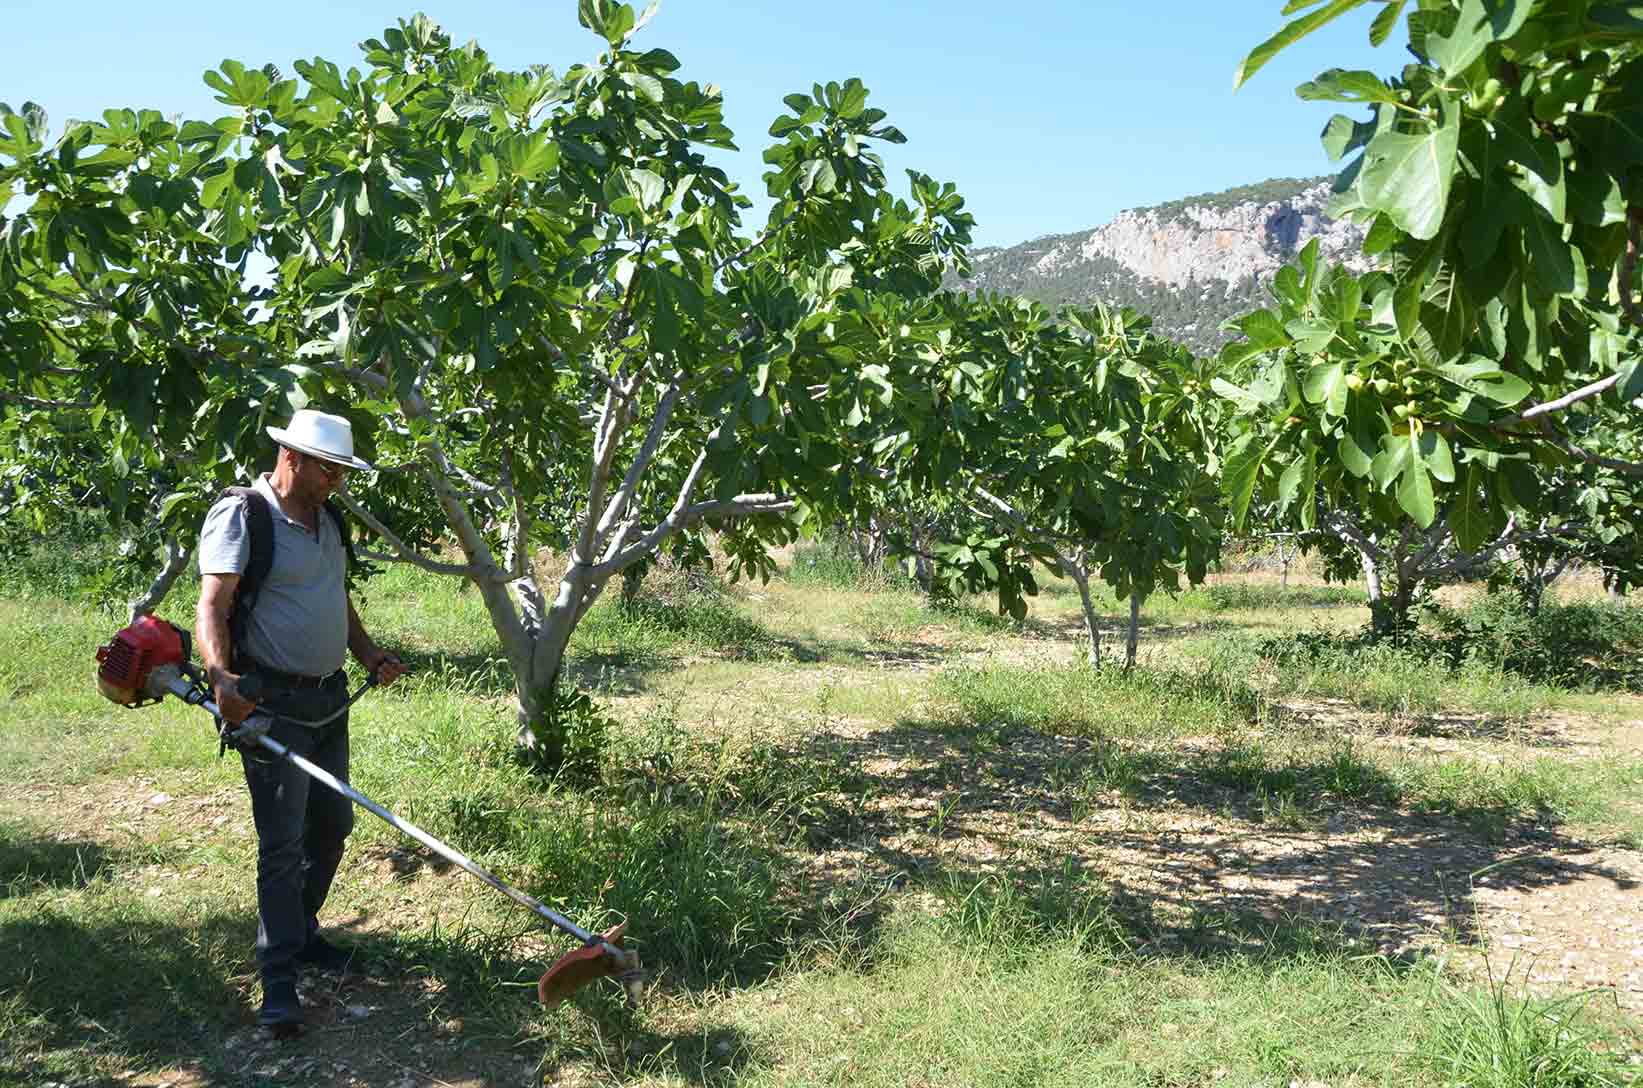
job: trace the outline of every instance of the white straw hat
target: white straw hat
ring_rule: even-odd
[[[307,455],[362,470],[370,470],[369,464],[355,457],[351,424],[346,418],[309,409],[303,409],[295,412],[287,428],[267,427],[267,433],[276,443]]]

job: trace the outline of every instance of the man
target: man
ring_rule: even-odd
[[[297,411],[288,428],[267,428],[279,448],[274,471],[254,481],[272,522],[272,560],[248,610],[229,622],[252,552],[252,533],[268,523],[254,519],[251,498],[229,494],[212,506],[202,529],[199,550],[202,583],[194,633],[219,710],[226,722],[262,730],[346,782],[348,778],[347,686],[343,665],[347,651],[384,685],[404,674],[405,666],[368,636],[345,588],[346,556],[339,517],[326,503],[351,470],[371,467],[354,456],[351,426],[345,418],[310,410]],[[301,966],[341,971],[350,955],[319,936],[317,917],[338,867],[354,820],[350,801],[259,746],[244,743],[240,750],[258,836],[258,957],[264,996],[258,1022],[278,1032],[298,1030],[303,1016],[294,981]],[[257,673],[264,683],[255,705],[236,691],[242,675]]]

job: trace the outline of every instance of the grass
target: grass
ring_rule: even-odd
[[[1340,808],[1423,814],[1435,839],[1541,828],[1622,829],[1643,768],[1622,754],[1587,760],[1469,748],[1434,758],[1297,719],[1278,704],[1303,693],[1405,715],[1485,706],[1517,720],[1575,698],[1486,671],[1438,671],[1416,660],[1375,659],[1371,678],[1341,662],[1270,663],[1241,635],[1154,643],[1137,670],[1087,668],[1061,640],[1078,603],[1047,586],[1026,626],[996,620],[983,600],[932,610],[914,593],[822,577],[599,603],[572,641],[573,664],[617,720],[594,773],[582,780],[540,778],[512,760],[509,683],[477,593],[398,567],[367,584],[359,607],[378,638],[409,653],[417,672],[356,706],[354,780],[365,792],[591,928],[625,917],[655,981],[646,1007],[629,1011],[597,989],[551,1016],[533,1007],[527,989],[558,949],[526,913],[362,815],[328,917],[390,981],[382,988],[341,990],[333,1001],[379,1005],[371,1019],[318,1036],[319,1052],[342,1040],[366,1084],[400,1084],[408,1062],[445,1081],[746,1085],[1011,1084],[1619,1085],[1623,1049],[1640,1045],[1637,1022],[1587,1001],[1530,996],[1515,982],[1381,957],[1353,934],[1300,918],[1248,916],[1129,893],[1078,858],[1100,852],[1104,814],[1178,816],[1260,833],[1312,834]],[[112,1081],[124,1071],[190,1070],[209,1083],[258,1084],[256,1070],[226,1045],[255,1007],[253,841],[234,759],[219,760],[203,715],[170,702],[133,713],[109,707],[87,684],[92,651],[120,622],[114,611],[45,591],[0,599],[0,769],[0,1041],[0,1085]],[[1148,615],[1234,623],[1250,608],[1292,630],[1349,601],[1208,594],[1167,599]],[[1065,839],[1016,838],[1016,829],[1050,812]],[[186,590],[163,611],[187,616]],[[461,1036],[431,1032],[457,1019]]]
[[[1368,606],[1367,595],[1362,589],[1350,586],[1298,584],[1286,587],[1266,582],[1227,582],[1193,589],[1181,594],[1179,600],[1183,607],[1214,611],[1337,607],[1345,605]]]
[[[574,649],[588,660],[616,665],[643,665],[655,667],[686,652],[711,653],[731,659],[752,661],[781,660],[789,654],[765,628],[718,594],[700,594],[671,600],[644,596],[627,605],[609,595],[593,608],[576,630]]]
[[[1628,804],[1643,781],[1643,761],[1613,758],[1583,766],[1549,756],[1505,762],[1468,758],[1429,759],[1337,741],[1324,748],[1305,744],[1272,746],[1256,740],[1229,745],[1198,762],[1197,779],[1239,791],[1254,801],[1262,822],[1302,828],[1324,807],[1345,804],[1398,808],[1450,817],[1492,840],[1500,841],[1508,827],[1534,828],[1573,825],[1599,834],[1607,832],[1629,846],[1643,845],[1643,816]]]
[[[1400,719],[1428,718],[1457,710],[1502,720],[1521,720],[1531,714],[1557,708],[1590,711],[1596,700],[1524,679],[1485,662],[1472,659],[1457,667],[1433,656],[1387,644],[1350,648],[1331,631],[1315,629],[1286,636],[1262,638],[1224,634],[1211,638],[1195,638],[1180,645],[1182,655],[1219,674],[1242,676],[1272,699],[1319,698],[1342,700],[1356,708]]]
[[[978,886],[939,917],[899,916],[890,923],[869,973],[848,962],[823,973],[789,979],[752,1021],[770,1041],[745,1056],[753,1072],[737,1083],[816,1085],[966,1084],[975,1085],[1342,1084],[1564,1084],[1597,1087],[1622,1083],[1616,1058],[1586,1048],[1596,1040],[1580,1018],[1567,1038],[1544,1034],[1523,1040],[1534,1068],[1580,1071],[1566,1080],[1473,1079],[1498,1051],[1466,1049],[1489,1038],[1457,1010],[1482,1005],[1534,1024],[1543,1007],[1503,985],[1476,995],[1458,988],[1431,963],[1411,968],[1343,946],[1318,932],[1270,933],[1264,950],[1166,961],[1136,953],[1114,938],[1118,924],[1079,916],[1047,930],[1019,897]],[[1508,1042],[1497,1056],[1515,1054]]]
[[[982,724],[1071,736],[1160,738],[1226,733],[1259,719],[1264,705],[1259,695],[1245,685],[1221,675],[1150,667],[1128,671],[1114,665],[1095,669],[1082,665],[995,665],[962,666],[939,673],[933,683],[938,719],[951,724]]]
[[[1457,995],[1457,1003],[1443,1019],[1436,1035],[1433,1062],[1455,1083],[1482,1088],[1614,1088],[1634,1080],[1605,1049],[1606,1040],[1590,1026],[1591,1007],[1596,1003],[1595,995],[1584,993],[1556,999],[1514,998],[1510,990],[1510,969],[1506,977],[1483,991]]]

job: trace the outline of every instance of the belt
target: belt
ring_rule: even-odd
[[[318,676],[290,673],[264,666],[254,662],[249,662],[243,672],[255,672],[268,684],[274,687],[289,690],[317,689],[332,683],[343,675],[343,670],[339,669],[329,674]]]

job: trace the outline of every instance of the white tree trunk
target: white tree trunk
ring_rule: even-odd
[[[1360,557],[1365,577],[1366,591],[1371,607],[1379,605],[1383,598],[1383,589],[1378,565],[1373,555],[1365,551],[1360,551]]]
[[[1142,598],[1139,593],[1132,593],[1130,600],[1130,610],[1126,649],[1126,661],[1125,668],[1130,669],[1135,665],[1137,656],[1139,620]]]
[[[1098,618],[1089,584],[1089,573],[1083,554],[1080,553],[1071,560],[1063,556],[1057,556],[1062,572],[1072,579],[1079,590],[1087,640],[1087,660],[1091,666],[1100,666],[1100,639]]]
[[[187,567],[191,553],[189,549],[181,546],[175,537],[168,536],[165,540],[165,564],[144,595],[129,603],[129,622],[134,622],[155,610],[168,594],[176,580]]]

